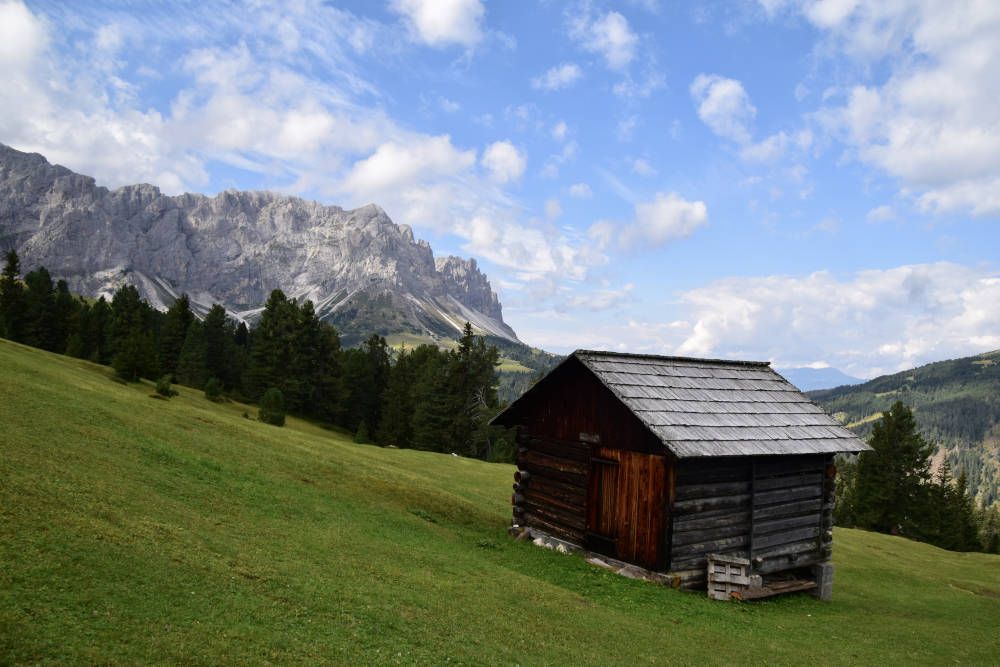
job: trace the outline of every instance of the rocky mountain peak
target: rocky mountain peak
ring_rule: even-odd
[[[48,163],[43,156],[21,152],[0,144],[0,246],[17,248],[25,268],[44,265],[82,294],[108,293],[124,282],[133,283],[152,304],[165,308],[183,291],[204,307],[216,301],[241,318],[253,320],[272,289],[279,288],[297,299],[312,299],[320,316],[348,331],[356,324],[384,334],[400,332],[453,337],[467,320],[484,333],[516,340],[514,332],[503,322],[500,302],[474,260],[453,257],[435,259],[429,243],[415,240],[411,227],[394,224],[384,210],[374,203],[352,210],[269,192],[226,190],[213,197],[196,194],[165,196],[154,185],[136,184],[111,190],[96,185],[94,179]]]

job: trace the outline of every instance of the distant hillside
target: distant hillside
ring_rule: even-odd
[[[862,436],[868,437],[875,420],[898,399],[913,409],[918,423],[925,436],[940,446],[939,454],[947,457],[957,472],[963,470],[969,475],[970,487],[980,500],[988,504],[1000,500],[1000,350],[975,356],[933,363],[915,369],[876,378],[860,385],[810,392],[810,396]]]
[[[797,368],[776,369],[780,374],[802,391],[811,391],[832,388],[847,385],[854,385],[864,383],[863,379],[850,376],[835,368],[813,368],[803,367]]]

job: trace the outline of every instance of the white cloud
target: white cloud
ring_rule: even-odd
[[[927,211],[950,212],[960,211],[985,216],[1000,215],[1000,104],[1000,10],[1000,3],[967,1],[943,3],[902,0],[898,2],[821,2],[797,7],[826,37],[825,51],[840,62],[844,54],[859,62],[859,79],[817,115],[823,125],[852,148],[859,159],[898,179],[904,192],[915,194],[918,206]],[[873,62],[882,64],[883,77],[871,76]]]
[[[867,214],[866,218],[868,222],[876,223],[890,221],[896,218],[895,211],[888,205],[881,205],[870,210]]]
[[[560,217],[563,211],[559,199],[547,199],[544,206],[545,212],[545,216],[549,221],[553,221]]]
[[[5,2],[0,5],[0,64],[5,69],[12,67],[23,67],[30,64],[47,47],[48,35],[43,21],[32,14],[22,2]]]
[[[582,77],[582,71],[580,67],[574,63],[564,63],[551,68],[544,73],[532,79],[531,84],[533,88],[542,90],[553,91],[568,87],[574,83]]]
[[[574,141],[570,141],[565,143],[560,153],[551,155],[547,159],[543,167],[541,174],[544,178],[556,178],[562,166],[576,157],[578,149],[578,144]]]
[[[618,12],[612,11],[598,17],[593,17],[588,11],[570,18],[570,36],[586,50],[601,55],[610,69],[617,70],[625,69],[633,59],[638,45],[638,37],[630,28],[627,19]]]
[[[641,244],[646,247],[663,245],[669,241],[689,236],[697,229],[708,223],[707,207],[703,201],[689,201],[674,193],[658,193],[653,200],[636,204],[634,222],[621,231],[621,243],[627,247],[634,247]]]
[[[789,142],[788,136],[783,132],[778,132],[756,143],[747,144],[741,149],[740,154],[743,159],[756,162],[772,162],[780,157],[784,154]]]
[[[482,24],[485,8],[479,0],[393,0],[390,5],[391,9],[403,17],[407,24],[414,39],[434,47],[441,47],[456,44],[471,48],[479,43],[483,37]]]
[[[750,356],[772,360],[779,366],[797,366],[821,357],[845,372],[866,376],[897,371],[937,359],[960,356],[1000,347],[1000,312],[991,305],[1000,302],[1000,275],[992,271],[947,263],[937,263],[859,272],[843,280],[823,271],[803,277],[787,276],[724,279],[680,295],[688,328],[676,351],[681,354],[701,355]]]
[[[616,129],[616,134],[619,140],[624,142],[632,139],[635,130],[639,124],[639,120],[638,116],[633,114],[621,119],[618,123]]]
[[[632,161],[631,169],[635,173],[641,176],[652,176],[657,174],[657,171],[646,159],[638,158]]]
[[[387,142],[380,145],[372,155],[355,163],[343,181],[342,189],[355,195],[377,197],[382,194],[422,180],[431,180],[437,177],[451,175],[465,170],[475,163],[475,151],[460,151],[452,145],[450,137],[445,135],[436,137],[414,137],[404,144],[393,142]]]
[[[447,113],[455,113],[461,109],[461,104],[455,101],[449,99],[442,96],[438,98],[438,103],[440,108]]]
[[[561,141],[565,139],[567,135],[568,129],[567,124],[563,121],[558,121],[553,127],[551,131],[552,136],[557,140]]]
[[[756,114],[756,109],[752,104],[748,95],[739,81],[715,75],[699,74],[690,85],[690,92],[698,107],[697,111],[700,118],[715,134],[746,145],[751,139],[750,125]]]
[[[598,289],[570,296],[562,306],[570,310],[578,310],[583,309],[591,311],[600,311],[609,310],[621,307],[633,299],[632,294],[635,286],[631,283],[627,283],[620,288],[614,289],[610,288]]]
[[[492,179],[499,183],[506,183],[519,180],[526,169],[527,161],[526,155],[509,141],[505,140],[496,142],[487,147],[481,159],[481,163],[488,171]]]
[[[575,183],[569,187],[568,191],[571,197],[582,199],[590,199],[593,195],[592,191],[589,185],[585,183]]]
[[[857,377],[870,377],[912,368],[936,360],[966,356],[1000,348],[1000,311],[991,305],[1000,302],[1000,273],[987,268],[939,263],[860,271],[840,278],[824,271],[802,276],[729,277],[677,294],[676,306],[666,311],[661,321],[587,319],[551,311],[524,318],[518,332],[547,349],[565,352],[574,348],[619,349],[632,352],[768,360],[776,367],[832,366]]]

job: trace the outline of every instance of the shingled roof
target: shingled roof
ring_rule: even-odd
[[[578,349],[564,363],[576,358],[629,409],[678,458],[726,456],[808,454],[863,451],[870,448],[764,362],[736,361],[626,354]],[[526,395],[507,408],[512,410]]]

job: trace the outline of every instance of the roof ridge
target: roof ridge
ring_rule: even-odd
[[[570,356],[587,355],[592,355],[641,359],[648,359],[660,361],[672,361],[705,363],[715,365],[725,365],[764,368],[770,368],[770,361],[729,360],[723,359],[689,357],[632,353],[584,349],[577,349]]]

